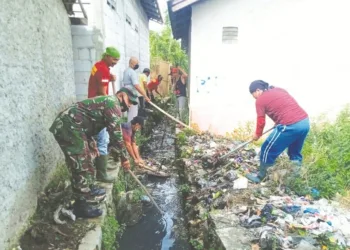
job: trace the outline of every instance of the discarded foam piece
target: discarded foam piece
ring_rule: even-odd
[[[234,181],[234,183],[233,188],[236,189],[244,189],[248,188],[248,179],[244,177],[239,177],[238,179]]]

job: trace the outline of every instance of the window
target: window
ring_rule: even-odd
[[[116,0],[107,0],[107,4],[113,9],[116,10]]]
[[[127,14],[126,16],[126,21],[130,26],[131,24],[131,19]]]
[[[222,38],[222,42],[225,44],[231,44],[235,42],[237,42],[238,38],[238,27],[223,27]]]

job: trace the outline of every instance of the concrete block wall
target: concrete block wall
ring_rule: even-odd
[[[20,233],[35,210],[37,203],[37,195],[47,183],[51,174],[57,165],[64,162],[64,158],[59,147],[49,129],[57,114],[66,107],[75,101],[75,92],[72,45],[70,23],[62,1],[52,0],[30,0],[32,1],[19,0],[15,1],[3,1],[0,10],[0,73],[1,77],[0,86],[0,128],[0,170],[0,249],[7,249]]]
[[[100,31],[90,26],[82,25],[72,25],[71,28],[73,51],[75,86],[76,97],[78,101],[83,100],[87,98],[88,90],[88,82],[91,70],[93,65],[99,58],[97,58],[97,51],[102,51],[103,49],[101,33]]]
[[[140,61],[140,68],[137,73],[142,72],[144,68],[150,66],[149,35],[148,18],[141,5],[139,0],[117,0],[116,8],[114,9],[109,6],[106,1],[97,0],[91,3],[91,8],[88,10],[89,26],[72,26],[72,34],[74,55],[75,75],[77,99],[81,100],[87,97],[88,81],[91,69],[94,63],[99,60],[105,47],[114,46],[121,52],[121,58],[117,65],[111,68],[111,73],[117,75],[116,88],[118,89],[122,86],[123,71],[128,67],[128,62],[131,56],[136,56]],[[127,15],[131,20],[131,24],[126,22]],[[110,84],[110,88],[109,94],[112,94],[112,87]]]

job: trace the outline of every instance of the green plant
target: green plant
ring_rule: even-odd
[[[308,187],[305,189],[314,188],[320,191],[321,197],[331,198],[337,193],[342,193],[350,188],[350,183],[350,113],[350,109],[348,105],[346,108],[341,111],[334,122],[329,122],[322,117],[312,124],[310,132],[305,142],[303,149],[304,160],[303,173],[300,178],[295,181],[293,188],[298,189],[296,188]]]
[[[138,189],[133,190],[133,201],[136,202],[140,201],[142,196],[146,194],[145,193],[141,188],[136,188]]]
[[[145,136],[141,134],[141,131],[137,131],[139,132],[136,132],[135,137],[136,144],[140,147],[142,147],[144,144],[145,143],[151,138],[146,136]]]
[[[322,247],[322,249],[333,250],[345,250],[348,249],[344,246],[339,246],[335,240],[331,240],[333,235],[329,233],[325,233],[325,234],[318,235],[316,239]],[[326,248],[323,247],[325,246]]]
[[[102,241],[102,249],[107,250],[115,250],[116,248],[116,236],[118,232],[120,229],[120,227],[117,220],[112,216],[107,216],[104,221],[104,222],[102,226],[102,236],[103,234]]]
[[[64,163],[60,164],[57,164],[57,166],[55,170],[50,179],[50,183],[47,185],[46,190],[48,190],[57,189],[60,184],[65,184],[63,183],[67,180],[70,180],[70,173],[68,169]]]
[[[180,147],[187,144],[187,137],[185,132],[183,130],[182,132],[178,133],[176,137],[176,144],[179,148]]]
[[[180,42],[179,42],[173,38],[169,18],[170,17],[166,16],[165,24],[165,28],[159,33],[150,30],[150,45],[151,61],[151,65],[156,64],[157,59],[161,59],[168,62],[172,63],[174,65],[178,65],[184,69],[184,70],[188,71],[188,57],[185,51],[182,50]]]
[[[182,184],[184,185],[180,185],[179,188],[180,192],[185,195],[189,193],[190,191],[190,186],[186,184]]]
[[[194,249],[199,250],[203,250],[204,248],[203,243],[196,239],[192,239],[191,238],[190,243]]]

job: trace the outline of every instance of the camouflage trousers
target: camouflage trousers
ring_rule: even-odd
[[[87,137],[86,135],[81,129],[70,126],[69,128],[63,125],[61,129],[57,130],[54,135],[56,140],[60,146],[65,156],[66,164],[70,171],[72,176],[71,180],[72,182],[73,191],[75,198],[82,199],[88,195],[90,191],[90,185],[94,183],[96,170],[93,163],[95,156],[96,143],[92,139]]]

